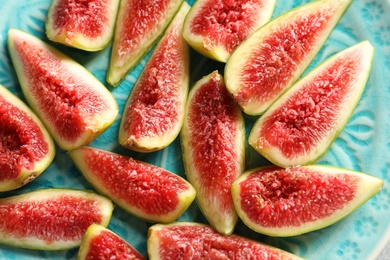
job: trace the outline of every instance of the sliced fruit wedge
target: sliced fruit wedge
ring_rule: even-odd
[[[309,164],[314,162],[328,150],[330,146],[344,128],[358,103],[366,85],[370,73],[374,50],[372,46],[368,41],[364,41],[338,53],[313,70],[299,81],[276,101],[257,121],[253,127],[249,136],[248,141],[251,146],[274,164],[284,167]]]
[[[363,173],[335,167],[319,165],[311,165],[309,166],[300,166],[289,168],[280,168],[276,166],[256,168],[249,170],[239,177],[232,185],[232,195],[239,216],[246,225],[255,231],[266,235],[282,237],[299,235],[326,227],[335,223],[355,210],[380,191],[383,185],[383,180]]]
[[[296,260],[301,258],[293,254],[263,243],[251,240],[247,238],[236,235],[224,236],[213,229],[209,226],[203,224],[190,222],[177,222],[167,225],[157,224],[150,227],[148,232],[147,247],[149,258],[150,260],[165,259],[265,259]]]
[[[309,65],[324,43],[331,32],[353,0],[321,0],[311,2],[294,9],[274,19],[250,35],[232,54],[225,67],[225,82],[228,89],[246,114],[253,115],[263,114],[272,103],[287,89],[294,83]]]
[[[71,150],[87,144],[93,140],[113,123],[118,113],[118,106],[114,98],[104,85],[80,64],[34,36],[16,29],[10,29],[8,33],[8,46],[14,67],[16,71],[24,96],[29,104],[45,125],[58,145],[65,150]]]
[[[86,231],[83,237],[78,254],[78,260],[97,259],[122,259],[141,260],[146,259],[136,249],[112,231],[105,227],[101,225],[97,224],[91,224]]]
[[[42,122],[26,104],[8,90],[4,86],[0,85],[0,192],[12,190],[20,187],[30,182],[40,175],[52,162],[56,153],[54,143],[51,137]]]
[[[195,191],[191,184],[179,176],[160,167],[117,154],[90,147],[83,147],[68,153],[87,180],[98,190],[110,198],[118,205],[133,215],[151,222],[160,222],[164,223],[171,222],[178,218],[189,206],[195,198]]]
[[[111,201],[104,197],[91,192],[79,190],[65,189],[44,189],[0,199],[0,243],[17,247],[41,250],[63,250],[73,248],[79,246],[85,232],[90,225],[95,223],[100,225],[107,226],[111,218],[113,207]]]
[[[134,86],[125,106],[119,130],[119,143],[126,148],[141,152],[148,152],[160,150],[172,143],[179,133],[183,124],[185,104],[187,99],[189,84],[189,48],[181,33],[184,19],[190,7],[185,1],[159,42]]]
[[[209,58],[222,62],[226,62],[235,48],[254,31],[270,20],[275,6],[276,0],[246,0],[226,1],[204,0],[196,0],[186,18],[183,31],[183,36],[192,47],[200,53]]]
[[[152,47],[164,31],[182,4],[184,0],[162,0],[150,1],[128,0],[122,0],[120,4],[117,19],[109,67],[107,75],[107,82],[113,86],[118,85],[124,78],[127,74]]]
[[[231,184],[244,170],[245,156],[245,131],[244,120],[240,109],[226,90],[222,75],[215,71],[196,82],[190,92],[187,105],[185,119],[181,134],[183,157],[187,178],[194,187],[197,193],[196,200],[200,209],[211,226],[223,234],[231,234],[234,228],[238,218],[234,208],[230,190]]]
[[[113,36],[116,17],[120,0],[101,0],[79,1],[57,0],[52,0],[51,4],[48,11],[46,22],[46,34],[49,40],[63,44],[72,47],[88,51],[96,51],[101,50],[107,46],[111,40]]]

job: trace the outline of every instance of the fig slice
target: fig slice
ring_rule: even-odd
[[[183,31],[183,36],[192,47],[200,53],[209,58],[222,62],[226,62],[232,53],[242,41],[246,39],[250,34],[270,20],[275,6],[276,0],[252,0],[226,1],[204,0],[197,0],[192,7],[186,18]]]
[[[152,54],[133,88],[125,106],[119,130],[119,143],[126,148],[141,152],[148,152],[160,150],[172,143],[179,133],[183,124],[185,104],[187,99],[189,84],[189,48],[182,36],[182,27],[184,19],[190,7],[186,2],[184,2]]]
[[[10,29],[8,35],[8,45],[13,64],[25,97],[30,106],[43,122],[57,144],[64,150],[71,150],[89,143],[113,123],[118,113],[118,106],[114,98],[105,86],[81,65],[72,59],[36,37],[25,32],[15,29]]]
[[[165,259],[258,259],[270,259],[297,260],[302,258],[284,250],[237,235],[224,236],[213,229],[209,226],[203,224],[192,222],[178,222],[169,224],[155,224],[149,228],[147,242],[147,249],[150,260]]]
[[[181,134],[181,140],[183,155],[183,159],[187,177],[196,190],[196,200],[200,209],[210,225],[222,234],[231,234],[237,221],[238,217],[233,204],[230,188],[234,180],[244,171],[245,155],[245,131],[244,120],[240,109],[226,90],[222,75],[215,71],[196,82],[190,92],[187,104],[185,119]]]
[[[116,204],[120,206],[131,214],[150,222],[159,222],[164,223],[171,222],[178,218],[190,205],[195,198],[195,190],[186,180],[175,174],[157,166],[122,155],[90,147],[83,147],[69,152],[69,155],[84,176],[98,191],[112,199]]]
[[[358,103],[366,85],[370,73],[374,50],[372,46],[367,40],[342,51],[328,59],[299,81],[284,94],[257,120],[252,129],[248,139],[249,144],[272,163],[284,167],[299,165],[304,165],[312,163],[325,153],[333,142],[344,128]]]
[[[107,226],[111,218],[113,209],[113,205],[111,201],[104,197],[92,192],[80,190],[54,188],[52,189],[45,189],[28,192],[21,195],[17,195],[0,199],[0,243],[17,247],[41,250],[63,250],[78,247],[81,243],[82,238],[85,232],[90,225],[95,223]]]
[[[52,162],[56,153],[54,143],[50,135],[43,124],[30,108],[21,100],[0,84],[0,192],[8,191],[16,189],[30,182],[40,175]]]
[[[48,11],[46,22],[46,34],[49,40],[63,44],[72,47],[88,51],[96,51],[104,49],[109,43],[113,37],[115,22],[120,0],[100,0],[80,1],[58,0],[52,0],[51,4]]]
[[[376,194],[382,189],[383,183],[381,179],[359,172],[330,166],[318,165],[300,166],[289,168],[282,168],[275,166],[261,167],[249,170],[240,176],[232,185],[232,195],[238,215],[247,226],[255,231],[266,235],[282,237],[298,235],[323,228],[333,224],[348,215]]]
[[[107,75],[107,82],[113,86],[118,85],[124,78],[127,74],[153,46],[158,40],[182,4],[184,0],[161,0],[149,1],[127,0],[121,0],[117,17],[110,62]]]
[[[91,224],[86,231],[83,237],[78,254],[78,260],[97,259],[122,259],[141,260],[145,259],[140,252],[139,252],[132,246],[112,231],[105,227],[99,224]]]
[[[245,113],[251,115],[258,115],[263,114],[274,101],[300,77],[323,45],[337,23],[353,0],[343,0],[337,1],[329,0],[311,1],[277,17],[251,34],[232,54],[225,67],[225,82],[229,91]]]

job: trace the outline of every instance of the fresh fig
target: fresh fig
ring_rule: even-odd
[[[99,191],[109,197],[117,204],[133,215],[151,222],[171,222],[180,216],[189,206],[195,198],[195,190],[186,180],[175,174],[157,166],[140,161],[118,154],[90,147],[83,147],[69,152],[70,156],[87,180]]]
[[[235,48],[253,32],[271,19],[276,1],[274,0],[246,0],[226,1],[204,0],[197,0],[192,7],[186,18],[183,31],[183,35],[189,44],[200,53],[209,58],[222,62],[226,62]]]
[[[312,163],[325,153],[347,123],[362,95],[370,73],[374,50],[367,40],[338,53],[313,70],[299,81],[284,94],[257,120],[250,133],[248,141],[251,146],[274,164],[284,167],[299,165],[304,165]]]
[[[120,237],[112,231],[105,227],[101,225],[97,224],[93,224],[89,226],[82,240],[80,248],[78,254],[78,260],[97,259],[102,259],[100,260],[109,259],[122,259],[141,260],[145,259],[142,254]]]
[[[114,98],[104,85],[82,66],[72,59],[36,37],[16,29],[10,29],[8,35],[8,45],[13,64],[25,97],[29,104],[45,125],[58,145],[65,150],[71,150],[89,143],[113,123],[118,113],[118,106]]]
[[[111,218],[113,209],[113,205],[111,201],[104,197],[91,192],[79,190],[65,189],[43,189],[0,199],[0,243],[18,247],[43,250],[63,250],[73,248],[79,246],[83,236],[88,227],[94,223],[107,226]]]
[[[233,52],[225,67],[225,82],[229,91],[245,113],[251,115],[262,115],[276,99],[298,79],[314,58],[341,17],[353,0],[321,0],[313,1],[282,14],[254,32]]]
[[[238,217],[235,211],[230,190],[231,184],[244,170],[245,144],[245,131],[244,120],[240,109],[226,90],[222,75],[215,71],[196,82],[190,92],[187,105],[185,119],[181,134],[181,139],[184,164],[188,179],[195,189],[197,194],[196,199],[200,209],[211,226],[223,234],[231,234],[237,221]]]
[[[162,34],[182,4],[184,0],[161,0],[149,1],[127,0],[121,0],[117,18],[109,67],[107,75],[107,82],[113,86],[117,85],[123,80],[126,75],[152,47]]]
[[[239,216],[247,226],[257,232],[271,236],[285,237],[297,235],[320,229],[333,224],[352,212],[376,194],[382,189],[383,183],[381,179],[359,172],[335,167],[319,165],[311,165],[309,166],[300,166],[289,168],[281,168],[276,166],[262,167],[249,170],[239,177],[232,185],[232,193],[235,206]]]
[[[33,180],[38,176],[50,165],[54,158],[55,154],[55,147],[52,138],[47,131],[43,124],[30,108],[22,101],[8,90],[4,86],[0,85],[0,192],[12,190],[20,187]]]
[[[190,7],[185,1],[159,42],[132,90],[125,106],[119,131],[119,143],[125,147],[140,152],[149,152],[159,150],[169,145],[178,135],[181,129],[183,122],[185,105],[187,98],[189,83],[189,48],[182,36],[182,27],[184,19]]]
[[[100,0],[80,1],[58,0],[52,0],[51,4],[48,11],[46,22],[46,34],[49,40],[80,49],[88,51],[96,51],[101,50],[107,46],[113,37],[116,16],[120,0]]]
[[[167,225],[155,224],[149,228],[147,243],[148,256],[150,260],[165,259],[191,259],[195,260],[200,259],[269,259],[292,260],[303,259],[295,255],[272,246],[255,241],[236,235],[224,236],[213,229],[209,226],[200,223],[182,222],[178,222]]]

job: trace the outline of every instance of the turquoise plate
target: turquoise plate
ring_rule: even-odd
[[[257,234],[247,228],[240,222],[237,226],[236,233],[244,235],[294,253],[308,259],[375,259],[390,237],[390,105],[390,20],[388,15],[390,11],[390,2],[381,0],[355,0],[336,27],[309,69],[333,54],[364,40],[368,40],[375,46],[375,57],[371,75],[361,100],[345,129],[318,163],[338,166],[364,172],[382,178],[385,182],[383,190],[348,217],[329,227],[303,235],[287,238],[271,238]],[[19,0],[17,1],[1,1],[0,32],[0,83],[23,99],[18,81],[10,60],[6,44],[6,36],[9,28],[17,28],[35,35],[46,41],[44,24],[51,0]],[[0,193],[0,198],[46,187],[67,187],[85,189],[92,189],[75,167],[64,151],[57,148],[57,154],[51,166],[34,181],[13,192]],[[120,115],[113,125],[91,144],[91,146],[135,157],[168,169],[184,177],[179,139],[175,140],[171,145],[163,150],[149,154],[138,154],[122,148],[118,143],[117,137]],[[56,47],[80,62],[110,89],[117,101],[121,112],[132,86],[147,60],[147,55],[135,69],[128,74],[124,82],[115,88],[109,87],[105,80],[110,51],[110,47],[95,53],[89,53],[51,43]],[[146,239],[149,223],[132,216],[116,207],[109,228],[118,234],[139,250],[143,255],[147,256]],[[67,251],[50,252],[21,249],[0,245],[0,259],[76,259],[78,248]],[[223,70],[222,65],[204,58],[192,51],[192,68],[191,83],[216,69]],[[278,0],[273,16],[281,14],[296,6],[309,2],[308,0],[298,0],[286,1]],[[205,222],[195,203],[194,203],[178,220]],[[270,163],[248,148],[247,168]],[[248,130],[253,122],[248,120]]]

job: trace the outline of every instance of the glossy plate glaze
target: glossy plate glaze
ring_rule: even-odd
[[[346,127],[327,153],[320,159],[319,163],[333,165],[365,172],[381,178],[385,181],[384,189],[360,208],[341,221],[327,228],[299,236],[287,238],[271,238],[257,234],[247,228],[240,222],[235,232],[289,251],[308,259],[374,259],[380,252],[390,236],[390,150],[390,21],[388,15],[390,11],[390,2],[381,0],[355,0],[339,23],[309,69],[333,54],[363,40],[368,40],[375,46],[375,57],[371,74],[368,84],[360,102]],[[17,28],[33,34],[47,41],[44,26],[50,0],[20,0],[16,1],[1,1],[0,30],[0,83],[22,98],[20,86],[10,60],[6,44],[6,36],[9,28]],[[163,150],[148,154],[135,153],[121,147],[118,143],[117,138],[120,115],[114,124],[90,145],[130,156],[164,167],[184,177],[179,139]],[[40,177],[22,188],[12,192],[0,193],[0,198],[46,187],[65,187],[85,189],[92,189],[75,167],[65,152],[57,148],[57,154],[53,163]],[[109,60],[110,46],[102,51],[93,53],[76,50],[53,43],[52,44],[81,63],[109,88],[117,100],[121,112],[131,89],[146,61],[147,57],[133,70],[117,88],[109,87],[105,80],[107,67]],[[146,238],[148,228],[151,224],[136,218],[116,207],[109,228],[125,239],[146,256]],[[78,248],[67,251],[49,252],[21,249],[0,245],[0,259],[73,259],[77,257]],[[217,69],[224,71],[221,64],[208,60],[193,51],[191,83]],[[283,1],[279,0],[275,8],[274,17],[292,8],[310,1],[302,0]],[[194,203],[179,219],[179,221],[205,221]],[[247,168],[270,164],[248,147],[247,156]],[[253,119],[247,118],[248,131],[253,123]]]

